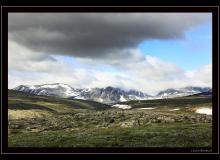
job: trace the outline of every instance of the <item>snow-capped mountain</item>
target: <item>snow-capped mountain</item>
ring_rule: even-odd
[[[67,98],[71,96],[76,96],[80,94],[80,91],[71,87],[68,85],[66,84],[57,83],[53,84],[49,84],[39,85],[29,86],[21,85],[13,89],[15,90],[24,92],[36,95],[54,96],[63,97],[63,98]]]
[[[169,98],[178,97],[192,95],[205,92],[212,92],[212,89],[208,87],[195,87],[189,86],[184,88],[172,89],[174,88],[167,89],[158,93],[155,97],[156,98]]]
[[[133,90],[125,91],[119,88],[110,87],[102,88],[95,88],[77,89],[73,88],[70,86],[66,84],[57,83],[55,84],[47,84],[41,85],[27,86],[21,85],[13,89],[15,90],[25,92],[31,94],[38,95],[53,96],[64,97],[62,98],[80,99],[91,100],[106,103],[110,103],[121,102],[131,100],[142,100],[147,99],[153,97],[145,93],[135,90]]]
[[[39,85],[29,86],[21,85],[13,89],[15,90],[25,92],[31,94],[37,95],[54,96],[73,99],[78,99],[91,100],[104,103],[114,103],[127,101],[132,100],[140,100],[157,99],[170,98],[179,97],[197,94],[199,93],[212,92],[212,89],[208,87],[191,87],[193,86],[182,88],[176,89],[170,88],[172,89],[167,89],[158,93],[156,96],[152,96],[146,93],[144,93],[140,91],[134,90],[130,90],[126,91],[122,89],[113,87],[98,88],[94,88],[76,89],[66,84],[58,83],[54,83],[56,84],[49,84]]]
[[[86,89],[82,90],[80,95],[73,98],[80,99],[87,99],[96,101],[100,102],[107,103],[121,102],[131,100],[138,100],[147,99],[153,96],[151,96],[145,93],[138,91],[133,90],[125,91],[119,88],[109,87],[111,86],[104,88],[93,88],[85,90]]]

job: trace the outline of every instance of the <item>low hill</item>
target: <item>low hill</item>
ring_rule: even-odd
[[[203,92],[201,93],[199,93],[191,96],[207,96],[212,97],[212,92]]]
[[[122,102],[118,104],[123,104],[131,106],[133,108],[156,107],[160,108],[165,107],[180,107],[178,108],[185,107],[200,106],[206,104],[211,104],[212,102],[212,97],[208,96],[201,96],[199,93],[198,95],[194,95],[183,97],[174,98],[164,99],[160,99],[146,100],[132,101]]]
[[[72,100],[68,99],[55,97],[45,96],[41,96],[33,95],[26,93],[18,91],[12,90],[8,90],[8,105],[9,109],[26,109],[24,110],[33,109],[38,109],[51,111],[58,112],[68,112],[77,109],[81,109],[100,110],[104,110],[108,108],[110,107],[108,105],[92,101],[82,100],[76,99]]]

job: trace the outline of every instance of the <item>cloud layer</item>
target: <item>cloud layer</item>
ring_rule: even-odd
[[[122,53],[120,51],[134,49],[144,40],[151,39],[165,39],[182,38],[185,32],[193,27],[211,19],[211,14],[203,13],[127,13],[123,14],[119,13],[46,13],[9,13],[8,25],[9,29],[9,39],[10,39],[34,51],[52,54],[58,54],[71,55],[77,57],[81,57],[102,58],[109,54],[117,55]]]

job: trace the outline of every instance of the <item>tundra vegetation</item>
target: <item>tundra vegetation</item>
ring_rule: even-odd
[[[8,143],[9,147],[212,147],[212,115],[202,114],[197,113],[196,110],[204,107],[212,109],[212,97],[199,95],[167,99],[146,100],[122,102],[118,104],[131,106],[131,109],[123,109],[110,107],[115,104],[104,104],[92,101],[84,100],[74,100],[62,98],[45,96],[36,96],[12,90],[8,90]]]

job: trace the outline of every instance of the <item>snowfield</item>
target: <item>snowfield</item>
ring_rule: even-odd
[[[203,114],[212,115],[212,109],[208,108],[200,108],[196,110],[196,114],[197,113]]]
[[[132,107],[128,105],[124,105],[116,104],[111,107],[114,107],[122,109],[131,109]]]

